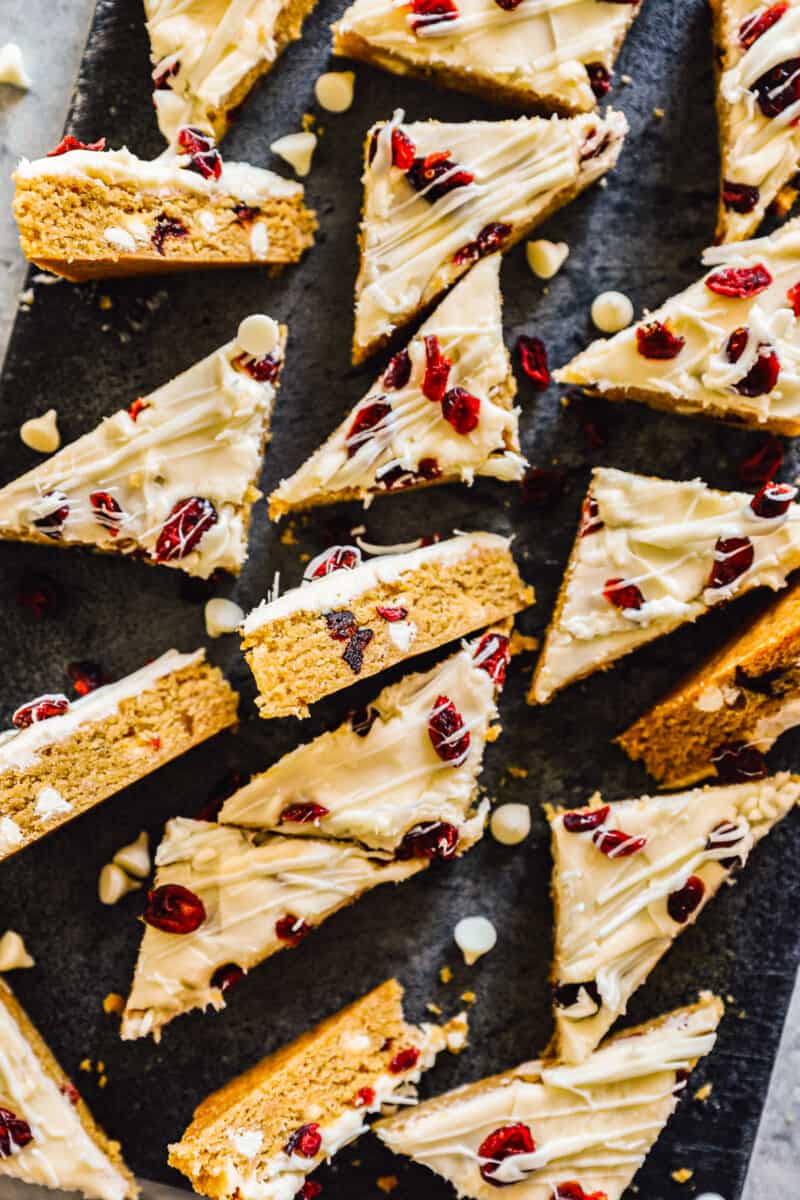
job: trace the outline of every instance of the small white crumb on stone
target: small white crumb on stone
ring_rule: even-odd
[[[116,249],[129,253],[135,252],[136,248],[136,243],[133,235],[127,230],[117,227],[111,226],[104,229],[104,240]]]
[[[19,294],[19,300],[22,305],[29,308],[34,302],[34,292],[33,288],[27,288]]]
[[[242,1129],[229,1131],[228,1137],[236,1152],[248,1159],[254,1158],[261,1148],[263,1143],[263,1135],[261,1131],[257,1130]]]
[[[457,1054],[461,1053],[467,1044],[469,1027],[467,1014],[462,1011],[447,1022],[443,1027],[447,1048],[452,1053]]]
[[[592,303],[591,310],[592,321],[599,330],[608,333],[616,333],[630,325],[633,319],[634,313],[633,305],[629,297],[619,291],[607,291],[599,294]]]
[[[248,354],[258,358],[262,357],[270,353],[277,346],[279,332],[277,323],[274,319],[264,314],[253,314],[240,321],[237,333],[237,341],[240,347]]]
[[[130,878],[122,868],[112,862],[106,864],[101,870],[98,883],[98,895],[101,902],[105,905],[114,905],[126,894],[141,887],[140,883]]]
[[[60,792],[52,786],[46,786],[38,790],[34,810],[36,816],[42,820],[47,820],[57,815],[69,813],[72,809],[72,804],[64,799]]]
[[[309,131],[304,131],[287,135],[277,140],[270,145],[271,151],[282,158],[292,166],[298,176],[303,177],[308,176],[311,166],[312,158],[317,145],[317,138],[315,134]]]
[[[530,810],[526,805],[519,803],[508,803],[500,806],[493,812],[490,823],[490,831],[495,840],[504,845],[515,845],[520,843],[530,834],[531,822]]]
[[[149,841],[147,831],[142,831],[136,840],[122,848],[114,854],[112,861],[129,875],[142,880],[149,874],[151,867],[151,860],[149,850]]]
[[[351,71],[342,72],[326,72],[319,76],[315,84],[315,92],[316,98],[321,107],[332,113],[340,113],[348,110],[353,103],[354,91],[355,73]]]
[[[538,278],[549,279],[555,276],[569,255],[569,245],[564,242],[555,243],[544,239],[526,242],[526,259],[531,270]]]
[[[696,1198],[696,1200],[726,1200],[721,1194],[717,1193],[706,1193],[699,1194]]]
[[[264,221],[253,224],[250,233],[250,245],[252,254],[257,260],[262,261],[266,259],[269,248],[269,236],[266,223]]]
[[[14,86],[23,90],[29,90],[32,82],[26,70],[21,49],[16,43],[10,42],[0,47],[0,83]]]
[[[23,939],[20,934],[12,930],[8,930],[0,938],[0,972],[6,972],[10,970],[32,968],[35,964],[35,960],[28,952]]]
[[[9,850],[20,845],[23,840],[23,835],[21,829],[13,819],[6,816],[0,817],[0,850]]]
[[[205,608],[205,617],[206,629],[208,636],[214,638],[227,634],[235,632],[244,619],[245,615],[241,607],[234,602],[224,598],[214,598],[207,602]]]
[[[50,409],[40,417],[32,418],[24,422],[20,429],[20,438],[25,445],[34,450],[41,453],[51,453],[59,449],[61,443],[61,439],[57,424],[57,413],[55,409]]]
[[[632,77],[628,74],[623,74],[620,76],[620,80],[623,85],[627,86],[632,85],[633,81]]]
[[[461,951],[466,965],[472,965],[481,957],[493,949],[497,940],[496,929],[489,919],[479,916],[474,916],[461,919],[457,924],[454,931],[454,940]]]

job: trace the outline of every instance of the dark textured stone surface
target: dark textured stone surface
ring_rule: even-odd
[[[106,993],[128,988],[139,939],[141,894],[105,910],[96,899],[97,872],[119,846],[147,827],[155,844],[166,817],[194,813],[227,769],[260,769],[376,692],[375,679],[321,704],[307,723],[257,720],[251,683],[233,638],[212,644],[211,653],[243,691],[241,732],[205,746],[46,839],[0,868],[2,922],[25,933],[38,967],[12,979],[23,1001],[139,1174],[180,1182],[165,1166],[165,1144],[179,1136],[198,1100],[233,1074],[393,972],[407,985],[409,1013],[421,1019],[428,999],[454,1012],[466,987],[476,992],[470,1053],[443,1061],[423,1087],[430,1094],[533,1057],[551,1031],[547,980],[551,947],[548,846],[539,802],[580,803],[598,786],[611,800],[646,790],[647,780],[609,740],[755,607],[752,597],[644,650],[605,676],[594,676],[540,711],[524,705],[531,659],[516,660],[502,703],[505,733],[488,751],[484,783],[496,799],[528,802],[534,813],[533,835],[518,849],[501,848],[488,837],[464,859],[392,890],[378,891],[323,926],[298,949],[270,960],[233,991],[224,1014],[180,1018],[160,1043],[122,1044],[100,1005]],[[300,463],[363,392],[380,364],[353,371],[349,363],[360,147],[365,127],[403,104],[410,118],[491,116],[488,106],[358,67],[355,107],[345,116],[320,115],[325,128],[307,190],[322,220],[318,244],[303,264],[275,280],[256,270],[86,286],[38,287],[32,311],[18,318],[0,394],[0,451],[4,481],[37,459],[18,442],[20,421],[56,403],[65,441],[231,337],[242,315],[266,309],[290,325],[289,355],[264,471],[265,492]],[[651,306],[695,277],[698,253],[713,235],[717,168],[707,12],[701,0],[648,0],[617,66],[634,80],[611,93],[633,130],[616,175],[548,223],[542,234],[570,242],[571,258],[546,290],[530,275],[519,247],[503,266],[506,337],[533,332],[547,339],[553,363],[561,363],[592,336],[587,310],[595,292],[616,286]],[[733,997],[714,1055],[698,1072],[683,1104],[637,1179],[639,1196],[671,1200],[708,1189],[738,1197],[798,959],[796,867],[800,829],[791,816],[758,851],[735,890],[725,891],[635,997],[629,1018],[643,1020],[710,987]],[[455,528],[514,530],[522,570],[538,589],[538,603],[519,623],[526,633],[542,632],[562,573],[591,464],[603,463],[677,477],[699,474],[720,487],[736,486],[736,465],[759,441],[755,435],[628,408],[596,407],[608,431],[606,445],[589,451],[578,423],[553,389],[539,398],[520,378],[524,446],[534,465],[566,468],[566,488],[549,511],[526,506],[518,488],[486,483],[379,500],[365,517],[355,505],[321,510],[297,523],[298,544],[284,545],[261,505],[254,521],[251,556],[241,580],[216,587],[246,608],[260,598],[279,568],[285,588],[300,579],[300,552],[315,552],[364,520],[371,540],[388,542]],[[172,645],[188,650],[204,641],[203,590],[173,572],[80,552],[0,545],[4,716],[24,698],[66,685],[67,662],[95,658],[117,677]],[[68,130],[88,139],[103,135],[146,156],[162,149],[150,107],[146,42],[139,0],[101,0]],[[270,165],[269,141],[295,128],[313,103],[313,81],[328,62],[328,27],[342,0],[322,0],[306,31],[249,101],[224,146],[224,154]],[[376,1176],[398,1174],[398,1197],[445,1198],[448,1187],[366,1138],[321,1174],[328,1197],[376,1196]],[[465,969],[450,939],[457,918],[484,912],[498,925],[498,947],[473,969]],[[25,569],[50,573],[64,590],[63,611],[38,623],[14,604],[17,584]],[[769,759],[773,768],[793,765],[800,739],[789,734]],[[108,1087],[77,1070],[84,1056],[106,1063]],[[704,1106],[688,1097],[706,1077],[714,1090]],[[681,1166],[696,1172],[688,1189],[669,1178]],[[455,971],[451,985],[439,984],[438,968],[447,961]],[[508,763],[526,768],[527,779],[507,775]]]

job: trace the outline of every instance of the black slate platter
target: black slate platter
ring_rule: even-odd
[[[260,721],[255,714],[251,681],[233,637],[209,646],[242,694],[240,732],[215,739],[0,867],[1,924],[22,931],[37,959],[37,970],[14,975],[13,983],[65,1066],[140,1175],[182,1184],[166,1165],[166,1144],[179,1136],[197,1103],[209,1090],[393,973],[407,985],[409,1014],[422,1020],[427,1000],[455,1013],[466,988],[475,991],[470,1052],[444,1059],[422,1086],[431,1094],[534,1057],[551,1035],[547,974],[551,949],[548,840],[540,802],[580,804],[598,787],[611,800],[646,791],[648,780],[609,740],[760,603],[749,597],[573,688],[542,710],[525,706],[531,657],[516,659],[502,702],[505,735],[488,750],[483,780],[490,796],[531,805],[534,830],[525,845],[508,850],[488,837],[463,859],[391,890],[379,890],[324,925],[298,949],[268,961],[234,989],[225,1013],[183,1017],[168,1028],[161,1043],[122,1044],[101,1005],[105,993],[127,989],[140,937],[141,893],[108,910],[96,900],[97,873],[115,850],[146,827],[155,845],[167,817],[194,814],[225,772],[260,770],[377,692],[379,681],[367,681],[317,706],[310,721]],[[537,396],[520,374],[524,447],[534,465],[565,469],[563,491],[537,506],[517,486],[483,483],[379,500],[365,515],[356,505],[320,510],[295,524],[295,544],[284,544],[261,504],[255,517],[250,558],[240,579],[206,587],[167,570],[79,551],[0,545],[4,718],[25,698],[68,686],[67,663],[97,659],[116,678],[172,645],[187,651],[204,642],[203,601],[213,592],[252,606],[280,570],[284,588],[300,581],[301,553],[314,554],[365,522],[370,540],[387,544],[453,528],[515,531],[517,557],[539,600],[519,623],[528,635],[543,632],[566,559],[590,468],[595,462],[735,488],[737,464],[759,444],[759,436],[632,407],[592,409],[603,443],[596,445],[554,389]],[[382,362],[354,371],[349,361],[361,142],[367,126],[402,105],[410,118],[464,119],[501,115],[480,103],[358,67],[355,105],[344,117],[318,113],[324,130],[307,190],[322,223],[317,245],[302,264],[273,279],[257,270],[81,286],[36,286],[33,308],[17,318],[0,393],[1,480],[12,479],[36,460],[19,442],[19,423],[55,404],[66,441],[230,338],[244,314],[266,310],[290,325],[290,347],[261,486],[268,492],[318,444],[366,389]],[[650,307],[696,277],[699,252],[713,237],[717,161],[708,13],[701,0],[647,0],[620,58],[613,100],[633,126],[617,173],[549,222],[542,235],[570,243],[568,264],[546,288],[529,273],[521,246],[508,256],[502,271],[507,339],[534,332],[546,339],[553,363],[561,363],[592,336],[588,308],[596,292],[616,286]],[[712,1190],[739,1197],[800,952],[797,918],[800,821],[790,816],[758,850],[736,888],[721,895],[634,998],[628,1020],[639,1021],[692,998],[705,986],[731,998],[717,1045],[637,1179],[638,1195],[667,1200]],[[161,151],[150,99],[148,52],[139,0],[100,0],[66,129],[86,140],[104,136],[147,157]],[[313,81],[329,64],[329,27],[343,0],[321,0],[304,34],[250,98],[223,146],[225,156],[277,167],[268,145],[314,110]],[[330,1197],[378,1197],[377,1176],[398,1176],[397,1200],[447,1198],[448,1186],[366,1137],[319,1175]],[[497,949],[469,970],[451,941],[456,919],[472,912],[490,915],[499,932]],[[63,598],[59,613],[38,621],[15,601],[21,578],[31,571],[55,578]],[[769,758],[774,769],[797,765],[800,736],[787,735]],[[78,1068],[85,1057],[104,1062],[108,1086]],[[714,1085],[706,1104],[691,1098],[705,1078]],[[689,1186],[670,1178],[679,1167],[695,1171]],[[450,964],[454,981],[443,986],[437,972]]]

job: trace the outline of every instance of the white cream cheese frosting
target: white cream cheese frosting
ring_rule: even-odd
[[[403,1113],[378,1123],[376,1133],[392,1151],[408,1156],[450,1181],[459,1196],[480,1200],[493,1200],[500,1184],[512,1200],[552,1200],[559,1184],[576,1181],[587,1194],[599,1192],[611,1200],[619,1200],[677,1104],[678,1083],[697,1060],[712,1051],[723,1005],[706,994],[696,1007],[676,1011],[651,1026],[610,1040],[579,1066],[533,1061],[513,1070],[425,1102],[408,1114]],[[513,1126],[512,1152],[501,1157],[504,1132]]]
[[[488,250],[504,250],[529,231],[536,222],[613,166],[628,128],[624,115],[609,110],[603,119],[593,115],[564,119],[525,118],[496,122],[474,121],[461,124],[430,122],[403,123],[403,112],[396,112],[391,121],[370,130],[364,177],[364,204],[361,230],[362,256],[356,287],[355,352],[361,355],[412,317],[417,309],[432,300]],[[426,181],[423,161],[433,155],[444,155],[435,168],[436,180]],[[398,138],[405,138],[403,166],[395,165]]]
[[[602,68],[603,85],[607,91],[615,53],[638,9],[638,4],[611,4],[604,0],[525,0],[499,5],[496,0],[456,0],[444,17],[434,10],[427,16],[421,4],[417,15],[413,4],[394,4],[386,0],[355,0],[334,26],[335,49],[345,54],[350,36],[362,39],[379,62],[384,54],[396,70],[404,64],[428,71],[453,71],[528,95],[531,101],[542,99],[574,112],[590,111],[597,104],[589,68]]]
[[[668,481],[608,468],[596,468],[584,506],[584,518],[567,568],[560,603],[547,635],[530,694],[533,702],[546,702],[555,691],[689,621],[693,621],[714,606],[762,585],[777,590],[785,586],[789,573],[800,566],[800,506],[791,501],[783,515],[763,518],[753,510],[754,497],[747,493],[712,490],[702,480]],[[729,581],[712,585],[712,575]]]
[[[17,1020],[10,1006],[0,996],[0,1095],[3,1107],[28,1125],[31,1137],[27,1144],[17,1148],[12,1144],[12,1153],[0,1159],[0,1175],[28,1183],[69,1192],[80,1192],[90,1200],[121,1200],[131,1193],[131,1181],[118,1169],[95,1139],[90,1136],[69,1096],[69,1081],[65,1078],[62,1088],[46,1070]]]
[[[283,355],[282,344],[271,355],[266,379],[252,377],[267,360],[253,360],[232,341],[145,397],[103,421],[99,426],[0,490],[0,537],[45,535],[58,545],[76,543],[138,556],[206,578],[218,568],[237,573],[246,557],[250,506],[259,494],[254,486],[260,473],[264,441],[276,394],[276,382]]]
[[[718,22],[724,47],[725,67],[718,81],[718,97],[722,127],[722,177],[721,230],[726,241],[747,237],[759,224],[774,199],[800,166],[800,89],[797,84],[800,54],[800,2],[791,0],[780,5],[749,0],[719,0]],[[762,92],[767,94],[766,113],[758,99]],[[739,188],[753,189],[743,201]],[[772,23],[771,18],[781,8],[780,16]]]
[[[629,399],[658,398],[666,406],[682,413],[700,413],[791,433],[800,431],[800,295],[789,295],[800,281],[800,220],[796,219],[779,228],[771,236],[709,249],[702,260],[710,268],[702,278],[633,325],[609,339],[599,339],[554,374],[558,382],[583,385],[598,393],[623,394]],[[683,342],[675,356],[662,359],[645,356],[640,350],[641,335],[656,322]],[[769,348],[777,355],[779,367],[772,387],[756,389],[751,372],[758,356]],[[747,334],[743,348],[729,349],[731,336],[741,329]]]
[[[567,1062],[581,1062],[589,1055],[619,1015],[626,1011],[627,1002],[674,940],[730,877],[733,865],[744,866],[751,850],[800,800],[800,777],[783,773],[770,778],[667,795],[642,797],[604,805],[598,794],[587,809],[575,810],[574,823],[589,813],[589,828],[575,829],[565,823],[563,810],[549,812],[555,868],[553,884],[556,912],[554,978],[558,1055]],[[614,831],[615,847],[605,838],[609,830]],[[627,835],[628,842],[620,841],[617,830]]]
[[[527,464],[519,449],[518,410],[510,405],[516,387],[502,333],[502,304],[499,285],[500,256],[495,254],[478,263],[451,291],[410,342],[326,442],[289,478],[283,480],[270,498],[270,514],[355,494],[364,498],[405,487],[425,479],[460,480],[470,484],[476,476],[488,476],[508,481],[521,479]],[[449,360],[446,391],[462,387],[477,403],[474,428],[462,433],[446,416],[449,401],[434,402],[422,391],[426,376],[426,340],[436,337],[438,353]]]
[[[220,822],[258,829],[274,829],[295,835],[351,839],[373,849],[394,851],[412,829],[433,829],[443,823],[450,827],[459,854],[483,833],[487,804],[475,805],[485,745],[497,716],[495,682],[480,661],[487,650],[504,655],[505,635],[489,632],[424,674],[413,674],[384,689],[357,718],[291,752],[228,799],[220,814]],[[459,736],[468,733],[469,743],[465,757],[453,761],[436,754],[429,732],[431,716],[448,699],[463,719]]]
[[[332,913],[378,884],[403,881],[428,865],[419,857],[399,862],[350,844],[273,835],[258,835],[204,821],[177,818],[170,821],[156,855],[156,890],[170,884],[187,889],[202,902],[206,917],[194,931],[177,935],[146,924],[132,988],[122,1020],[121,1036],[128,1040],[152,1034],[157,1041],[162,1027],[175,1017],[194,1008],[225,1007],[221,987],[211,982],[217,969],[233,965],[245,971],[297,940]]]

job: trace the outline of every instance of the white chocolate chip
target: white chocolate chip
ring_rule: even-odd
[[[263,1134],[260,1130],[242,1129],[229,1131],[228,1137],[236,1152],[248,1159],[253,1159],[262,1147],[263,1141]]]
[[[45,786],[38,791],[34,810],[36,816],[42,820],[47,820],[57,815],[69,813],[72,809],[72,804],[64,799],[58,790],[51,786]]]
[[[515,845],[520,843],[530,834],[531,822],[530,810],[526,805],[519,803],[508,803],[500,806],[493,812],[490,823],[490,831],[495,840],[504,845]]]
[[[555,276],[569,255],[569,245],[563,242],[554,243],[545,239],[526,242],[526,255],[528,264],[532,272],[541,279],[549,279]]]
[[[0,818],[0,849],[5,850],[9,850],[20,845],[23,841],[23,834],[20,828],[12,818],[4,816]]]
[[[112,861],[129,875],[142,880],[149,874],[151,867],[151,860],[149,850],[149,839],[146,831],[142,831],[136,840],[122,848],[114,854]]]
[[[633,319],[634,311],[632,302],[625,294],[615,291],[608,291],[598,295],[593,302],[591,308],[591,317],[595,326],[603,332],[610,333],[616,333],[630,325]]]
[[[696,1200],[724,1200],[724,1198],[721,1194],[717,1193],[706,1193],[699,1194],[696,1198]]]
[[[34,959],[28,952],[23,939],[18,933],[12,930],[7,930],[0,939],[0,972],[6,972],[11,970],[29,968],[35,965]]]
[[[292,166],[298,176],[303,177],[307,176],[310,170],[312,158],[317,144],[317,136],[308,130],[284,136],[270,145],[271,151],[281,157]]]
[[[497,939],[495,927],[489,919],[481,916],[474,916],[461,919],[457,924],[454,931],[454,940],[464,956],[464,960],[467,965],[472,965],[495,946]]]
[[[24,422],[20,429],[20,436],[23,443],[30,448],[41,453],[52,453],[60,447],[61,441],[60,435],[57,425],[57,413],[55,409],[51,409],[39,417],[30,419]]]
[[[127,893],[141,887],[140,883],[131,879],[121,867],[112,862],[105,865],[101,870],[98,883],[98,895],[101,902],[105,905],[114,905]]]
[[[340,113],[349,109],[353,103],[355,74],[351,70],[342,72],[327,72],[319,76],[315,84],[315,92],[316,98],[321,107],[332,113]]]
[[[252,254],[257,260],[262,261],[266,259],[269,248],[269,236],[267,226],[265,222],[260,222],[254,223],[250,231],[250,245]]]
[[[239,325],[237,333],[237,341],[242,350],[249,355],[259,358],[271,353],[277,345],[279,332],[277,323],[274,319],[264,314],[253,314],[243,319]]]
[[[30,87],[32,82],[25,69],[22,52],[19,46],[12,42],[8,42],[0,48],[0,83],[8,84],[27,91]]]
[[[245,614],[239,605],[232,601],[224,598],[216,598],[208,601],[205,607],[205,619],[207,635],[213,638],[235,632],[244,619]]]
[[[126,230],[118,227],[111,226],[104,230],[104,239],[116,249],[129,253],[135,252],[136,248],[136,243],[133,235]]]

